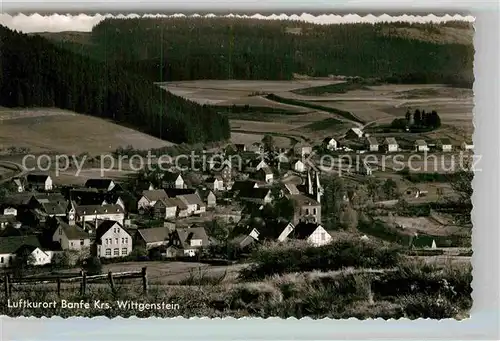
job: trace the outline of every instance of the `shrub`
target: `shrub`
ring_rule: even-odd
[[[346,239],[333,243],[318,247],[308,245],[300,247],[295,245],[273,246],[264,246],[256,250],[251,258],[253,265],[242,270],[240,274],[242,278],[251,279],[262,278],[269,275],[296,272],[318,270],[322,271],[335,270],[347,267],[386,268],[395,266],[398,262],[400,258],[400,249],[392,247],[378,247],[372,243],[356,239],[350,240]]]
[[[102,273],[102,265],[100,259],[97,257],[90,257],[83,262],[83,267],[86,271],[88,275],[97,275]]]

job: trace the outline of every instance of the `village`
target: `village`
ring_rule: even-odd
[[[56,185],[51,175],[34,172],[4,183],[10,190],[1,203],[3,213],[0,217],[0,267],[6,268],[19,266],[19,262],[35,266],[53,266],[60,261],[76,267],[91,258],[116,261],[159,260],[195,260],[219,258],[236,260],[248,254],[255,245],[270,241],[285,243],[290,240],[305,240],[315,247],[327,244],[332,241],[331,227],[324,226],[321,214],[330,214],[322,207],[325,176],[332,176],[318,160],[320,155],[328,154],[333,157],[343,155],[384,156],[397,153],[421,153],[452,154],[459,151],[470,152],[474,146],[466,141],[453,147],[447,139],[430,142],[419,140],[403,149],[394,137],[386,137],[381,141],[358,128],[350,128],[342,139],[326,138],[318,145],[298,144],[290,149],[275,147],[271,136],[266,136],[261,143],[228,145],[215,151],[203,151],[204,164],[182,163],[187,167],[180,167],[178,162],[167,165],[157,164],[155,169],[141,172],[125,184],[110,178],[88,179],[83,186]],[[380,205],[391,201],[394,206],[403,194],[408,201],[425,197],[428,191],[412,187],[400,189]],[[376,165],[361,160],[360,165],[348,165],[348,177],[373,178]],[[346,191],[340,195],[344,204],[356,200],[356,193]],[[432,238],[426,247],[436,248],[436,241]],[[384,173],[397,174],[394,169]],[[357,207],[367,204],[357,202]]]

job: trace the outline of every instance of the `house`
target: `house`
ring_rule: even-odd
[[[187,187],[184,180],[181,175],[180,173],[170,172],[164,172],[163,175],[162,179],[163,187],[170,188],[180,189],[184,189]]]
[[[462,150],[473,150],[474,148],[474,146],[472,142],[470,141],[465,141],[463,142],[462,142],[461,146]]]
[[[40,247],[29,245],[23,244],[15,253],[15,257],[23,256],[27,254],[30,255],[33,261],[31,265],[38,266],[49,264],[51,263],[52,257],[55,252],[49,250],[45,250]]]
[[[207,178],[205,181],[206,186],[212,190],[215,191],[220,191],[224,189],[224,182],[221,176],[214,176]]]
[[[240,191],[238,195],[240,199],[240,200],[244,201],[263,205],[266,204],[271,203],[273,199],[272,200],[271,190],[268,188],[250,188],[252,189],[247,189]]]
[[[21,178],[14,178],[13,177],[12,182],[15,188],[18,193],[24,192],[25,189],[24,182]]]
[[[153,207],[153,214],[156,219],[164,219],[166,220],[171,219],[176,217],[177,213],[177,200],[173,198],[164,198],[157,201],[156,202]]]
[[[301,160],[297,160],[293,165],[293,169],[297,172],[301,172],[301,173],[306,171],[306,166]]]
[[[124,257],[129,255],[132,250],[133,244],[132,236],[126,231],[120,223],[110,220],[104,220],[99,223],[96,230],[95,247],[94,251],[97,257],[108,258]]]
[[[32,196],[27,205],[30,208],[30,212],[36,220],[40,223],[44,223],[48,217],[62,217],[66,216],[67,206],[67,202],[63,195],[59,193],[37,193]]]
[[[209,189],[204,189],[199,191],[199,195],[200,197],[203,201],[206,204],[207,208],[212,208],[216,207],[216,197],[213,191]]]
[[[76,225],[71,225],[67,223],[60,218],[57,218],[57,226],[52,236],[52,242],[58,242],[63,250],[81,250],[87,247],[90,247],[90,235],[80,227]]]
[[[97,178],[95,179],[90,179],[86,181],[85,186],[87,188],[92,188],[103,191],[109,191],[113,190],[116,186],[116,184],[113,180],[109,179]]]
[[[367,138],[367,146],[369,151],[372,152],[378,152],[379,150],[379,145],[378,141],[375,137],[371,136],[370,136],[368,137]]]
[[[441,149],[442,152],[451,152],[452,150],[452,145],[450,139],[446,138],[442,138],[444,139],[439,140],[437,144],[439,149]]]
[[[265,167],[269,167],[265,161],[260,158],[256,158],[249,161],[245,169],[245,171],[249,173],[253,173],[256,172]]]
[[[37,237],[33,235],[28,235],[26,236],[18,236],[0,237],[0,267],[9,267],[16,257],[17,257],[26,250],[32,255],[35,261],[34,265],[41,265],[50,263],[51,257],[51,252],[47,253],[43,250]]]
[[[429,151],[429,148],[425,140],[421,139],[419,139],[415,141],[415,151],[420,152],[424,152]]]
[[[257,171],[257,178],[266,182],[266,183],[270,183],[273,182],[273,178],[274,176],[272,170],[268,167],[264,167]]]
[[[15,216],[13,217],[17,216],[17,209],[12,207],[6,207],[3,212],[3,215],[8,216]]]
[[[124,225],[125,217],[125,212],[123,208],[119,205],[115,204],[99,205],[82,205],[78,206],[72,203],[68,212],[68,220],[70,224],[77,222],[83,222],[99,220],[109,220],[117,222]]]
[[[314,246],[320,246],[325,245],[331,242],[332,238],[330,234],[323,228],[321,224],[308,222],[299,222],[295,227],[293,231],[289,234],[289,238],[303,240],[305,240],[310,243]]]
[[[345,137],[347,139],[359,139],[363,137],[363,133],[361,129],[359,128],[351,128],[346,132]]]
[[[181,200],[187,207],[189,214],[201,214],[206,212],[206,206],[203,202],[198,194],[188,194],[186,195],[182,195],[177,197],[177,199]]]
[[[337,141],[333,138],[326,138],[323,140],[323,144],[327,150],[333,151],[337,150]]]
[[[307,196],[302,194],[288,196],[294,201],[295,207],[293,222],[295,225],[300,221],[305,220],[312,221],[317,223],[321,223],[321,204],[317,201]]]
[[[386,152],[397,152],[398,150],[398,145],[396,139],[392,137],[387,137],[384,141],[384,145]]]
[[[29,174],[26,178],[26,182],[28,187],[33,190],[38,190],[49,191],[53,189],[53,183],[52,179],[50,175],[38,174]]]
[[[312,154],[312,147],[309,145],[299,144],[294,147],[294,153],[302,157]]]
[[[174,232],[170,235],[170,246],[167,250],[167,257],[185,256],[192,257],[200,253],[201,249],[208,246],[208,242],[209,240],[205,230],[203,227],[192,227],[188,228],[176,228]]]
[[[142,212],[154,206],[158,200],[164,199],[169,197],[168,196],[164,189],[159,189],[161,190],[146,190],[142,192],[142,196],[141,197],[138,201],[137,207],[139,212]]]
[[[164,245],[168,245],[169,241],[170,230],[165,227],[158,227],[156,228],[138,229],[135,235],[134,240],[134,247],[142,247],[147,250],[153,248]]]
[[[220,175],[222,179],[224,184],[226,184],[226,185],[232,181],[232,166],[230,162],[228,161],[226,161],[220,173]]]
[[[282,220],[277,220],[267,221],[264,227],[261,228],[257,231],[259,232],[258,239],[259,241],[263,241],[267,240],[283,242],[286,240],[289,235],[294,229],[294,225],[289,221],[281,219]]]

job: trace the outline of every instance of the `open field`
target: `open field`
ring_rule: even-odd
[[[26,147],[33,153],[45,153],[54,152],[72,154],[78,154],[87,152],[93,155],[112,152],[121,146],[131,145],[137,149],[147,149],[164,147],[173,144],[148,135],[129,128],[124,127],[96,117],[78,114],[65,110],[48,108],[20,109],[0,108],[0,144],[3,149],[11,147]]]
[[[231,135],[231,142],[235,144],[251,144],[257,142],[261,142],[265,134],[256,134],[258,133],[253,134],[245,133],[233,132]],[[292,144],[290,138],[279,136],[273,136],[274,143],[279,147],[288,147]]]
[[[243,116],[229,115],[232,131],[239,133],[253,133],[257,134],[276,133],[296,138],[297,135],[304,137],[309,141],[318,142],[326,136],[341,137],[346,130],[359,124],[328,110],[336,109],[350,113],[371,128],[381,125],[386,125],[396,118],[402,118],[408,109],[413,110],[417,108],[429,111],[436,110],[440,116],[443,124],[442,130],[420,134],[375,134],[381,138],[391,135],[410,143],[419,138],[431,139],[450,138],[453,142],[458,143],[471,136],[473,131],[472,119],[473,101],[472,90],[447,87],[439,84],[393,84],[374,86],[365,86],[361,89],[352,90],[345,93],[328,93],[312,96],[291,92],[295,90],[341,83],[341,81],[323,80],[265,81],[237,81],[201,80],[197,81],[162,83],[161,86],[176,94],[197,102],[228,106],[235,105],[241,106],[248,105],[251,109]],[[252,107],[266,107],[285,110],[290,114],[269,114],[269,119],[263,118],[261,113],[252,117]],[[304,105],[299,102],[287,104],[265,97],[264,94],[274,94],[280,98],[301,101]],[[332,124],[338,119],[340,124]],[[306,106],[313,105],[314,109]]]

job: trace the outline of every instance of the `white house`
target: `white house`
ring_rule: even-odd
[[[119,205],[115,204],[95,205],[78,205],[78,206],[73,203],[72,202],[70,208],[68,211],[68,220],[70,224],[77,222],[83,222],[99,220],[110,220],[118,222],[124,225],[125,216],[125,212],[123,208]]]
[[[11,215],[9,216],[17,216],[17,209],[12,207],[8,207],[4,209],[3,214],[3,215],[7,216]]]
[[[21,253],[27,252],[35,257],[35,263],[32,265],[40,265],[47,264],[47,258],[51,255],[44,255],[45,252],[42,251],[40,244],[36,236],[31,235],[21,236],[16,236],[0,237],[0,267],[9,267],[14,259]],[[48,262],[50,262],[49,258]]]
[[[163,199],[168,198],[168,196],[165,190],[161,189],[159,190],[146,190],[142,192],[142,195],[137,204],[139,212],[146,210],[155,205],[157,201]]]
[[[438,142],[438,146],[441,150],[443,152],[451,152],[453,148],[450,140],[446,138],[443,139],[442,139]]]
[[[422,139],[419,139],[415,141],[415,151],[420,152],[424,152],[429,151],[429,148],[426,142]]]
[[[52,239],[54,242],[58,242],[63,250],[81,250],[87,247],[90,247],[90,235],[77,225],[71,225],[66,223],[59,218],[57,218],[58,225],[56,230],[54,231]]]
[[[192,257],[199,253],[200,249],[207,246],[209,240],[205,230],[203,227],[193,227],[189,228],[177,228],[173,233],[171,239],[171,246],[176,249],[173,253],[172,247],[168,252],[167,250],[167,255],[172,256],[176,255],[179,256],[185,256]]]
[[[305,240],[310,243],[314,246],[321,246],[330,243],[332,239],[331,235],[319,224],[306,222],[299,222],[295,227],[289,235],[290,238]]]
[[[368,136],[367,139],[368,148],[370,152],[378,152],[379,150],[379,144],[376,138],[372,136]]]
[[[171,198],[165,198],[157,201],[154,206],[153,211],[154,209],[154,216],[158,219],[163,219],[167,220],[168,219],[175,218],[177,213],[177,199]]]
[[[206,179],[205,182],[208,188],[209,188],[214,191],[220,191],[224,190],[224,182],[221,176],[214,176]]]
[[[28,185],[31,189],[49,191],[53,189],[53,183],[52,179],[50,175],[38,174],[30,174],[26,176],[26,181]]]
[[[365,163],[367,162],[362,162],[360,165],[359,173],[363,175],[370,176],[372,175],[373,171],[369,164]]]
[[[337,150],[337,141],[333,138],[325,138],[324,143],[325,146],[327,150],[333,151]]]
[[[107,220],[99,223],[96,230],[95,251],[97,257],[110,258],[124,257],[129,255],[132,251],[133,243],[132,236],[124,229],[122,225],[115,221]]]
[[[306,171],[306,167],[304,163],[300,160],[297,160],[294,164],[293,166],[294,170],[301,173]]]
[[[164,172],[162,180],[164,184],[164,187],[180,189],[182,189],[186,188],[186,186],[185,182],[180,173],[168,172]]]
[[[384,145],[387,152],[397,152],[398,150],[398,145],[396,139],[392,137],[387,137],[384,142]]]
[[[180,200],[187,206],[187,210],[189,215],[194,214],[201,214],[205,212],[206,212],[206,206],[205,204],[197,194],[184,194],[186,195],[181,195],[176,198]]]
[[[272,170],[268,167],[262,167],[258,172],[258,177],[267,183],[269,183],[273,182],[274,176]]]
[[[474,148],[474,144],[473,146],[472,142],[464,141],[461,145],[462,150],[473,150]]]
[[[345,137],[347,139],[359,139],[363,137],[363,131],[359,128],[351,128],[346,132]]]
[[[163,245],[168,245],[169,241],[170,230],[166,227],[158,227],[154,228],[140,229],[136,231],[135,237],[134,244],[137,248],[137,246],[141,246],[145,248],[145,249],[149,249],[157,247]]]

